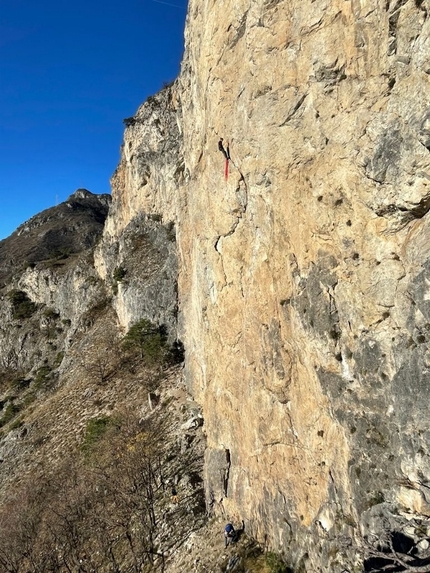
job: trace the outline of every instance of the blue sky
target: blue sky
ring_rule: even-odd
[[[78,188],[83,187],[94,193],[110,193],[109,179],[117,165],[124,126],[121,120],[134,114],[140,104],[148,97],[177,76],[183,51],[183,37],[187,0],[22,0],[0,0],[0,240],[9,235],[22,223],[35,214],[64,200]]]

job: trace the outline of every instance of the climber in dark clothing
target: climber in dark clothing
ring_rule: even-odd
[[[229,160],[230,158],[229,145],[228,141],[225,148],[224,146],[223,141],[223,138],[220,138],[218,145],[219,150],[223,153],[226,159]]]
[[[232,524],[228,523],[225,527],[224,532],[225,548],[226,547],[234,540],[235,536],[235,530]]]
[[[173,503],[178,503],[178,495],[177,491],[175,487],[172,487],[171,495],[172,493],[171,499]]]

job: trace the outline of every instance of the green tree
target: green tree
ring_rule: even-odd
[[[156,326],[147,319],[142,319],[130,328],[123,340],[123,348],[126,350],[134,350],[139,352],[140,356],[152,364],[158,364],[164,362],[167,356],[167,347],[165,329],[161,326]]]

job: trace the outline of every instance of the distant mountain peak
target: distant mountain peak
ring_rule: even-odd
[[[80,198],[84,199],[95,196],[94,195],[94,194],[88,190],[84,188],[79,188],[68,198]]]
[[[0,284],[9,280],[12,273],[23,264],[34,263],[51,258],[57,252],[78,253],[94,246],[103,229],[111,201],[111,196],[107,194],[96,195],[85,189],[78,189],[64,202],[43,211],[34,216],[25,222],[9,237],[0,242]]]

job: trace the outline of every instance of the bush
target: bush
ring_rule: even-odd
[[[142,319],[132,326],[126,335],[123,340],[123,347],[127,350],[133,350],[140,353],[141,358],[144,358],[149,364],[158,364],[166,362],[168,351],[166,338],[165,327],[161,326],[156,326],[147,319]]]
[[[54,320],[58,319],[60,316],[59,312],[58,312],[53,309],[49,307],[46,307],[43,311],[43,316],[49,319]]]
[[[127,272],[124,268],[120,266],[115,268],[113,273],[113,277],[116,282],[121,282],[124,277],[126,276]]]
[[[169,241],[174,242],[176,241],[176,236],[175,223],[172,221],[170,221],[166,226],[167,233],[167,237]]]
[[[13,309],[12,313],[15,320],[19,319],[30,318],[34,313],[37,309],[37,305],[33,303],[24,291],[14,289],[7,294],[11,302]]]
[[[46,338],[46,339],[51,340],[55,339],[60,331],[53,325],[49,325],[48,327],[43,330],[43,333]]]
[[[37,390],[41,389],[43,387],[47,387],[49,382],[52,369],[51,367],[46,365],[38,369],[34,382],[35,388]]]
[[[123,124],[127,127],[134,126],[137,121],[137,120],[134,116],[123,119]]]
[[[97,303],[82,315],[81,314],[80,323],[86,328],[91,325],[105,313],[109,303],[109,299],[105,298],[101,298]]]
[[[60,260],[64,260],[68,258],[72,253],[72,249],[65,247],[59,247],[61,248],[53,249],[48,255],[49,259]]]
[[[56,368],[60,366],[64,358],[65,354],[63,351],[61,351],[57,353],[54,363],[54,368]]]
[[[185,350],[183,344],[180,340],[176,340],[172,345],[170,349],[170,361],[174,364],[179,364],[185,361]]]
[[[284,562],[283,562],[281,557],[277,554],[269,551],[266,555],[266,563],[269,568],[270,573],[287,573],[289,570]]]
[[[10,430],[15,430],[21,428],[24,424],[24,420],[20,417],[21,418],[17,418],[14,422],[13,421],[10,427]]]
[[[0,420],[0,428],[8,423],[20,412],[21,408],[19,405],[15,404],[11,401],[7,406],[1,419]]]
[[[26,379],[18,376],[12,380],[12,388],[18,393],[23,391],[27,389],[30,385],[31,381],[30,379]]]

